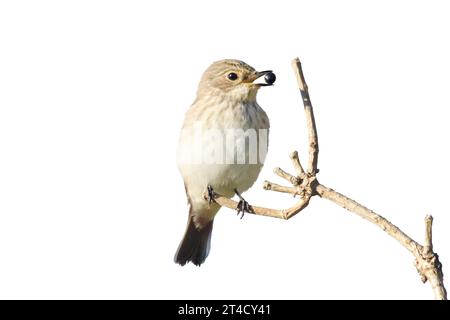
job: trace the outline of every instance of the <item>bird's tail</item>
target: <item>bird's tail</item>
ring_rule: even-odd
[[[200,266],[204,262],[208,255],[210,250],[210,246],[213,223],[213,219],[199,230],[195,225],[192,216],[190,215],[187,229],[183,238],[174,257],[174,261],[182,266],[183,266],[190,261],[195,265]]]

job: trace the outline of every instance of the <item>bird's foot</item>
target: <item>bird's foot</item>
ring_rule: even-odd
[[[245,212],[251,213],[251,207],[249,204],[242,196],[238,191],[239,190],[235,189],[234,190],[236,194],[240,199],[240,201],[239,201],[236,209],[237,211],[237,215],[241,214],[241,220],[243,217]]]
[[[211,185],[208,185],[207,188],[208,201],[209,205],[214,201],[216,193],[213,189]]]

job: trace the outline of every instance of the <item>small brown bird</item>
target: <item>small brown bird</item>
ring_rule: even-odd
[[[256,101],[256,96],[259,88],[273,84],[276,76],[270,71],[258,72],[246,63],[238,60],[222,60],[214,63],[204,72],[199,85],[196,99],[186,114],[179,142],[177,158],[178,166],[184,180],[188,202],[190,206],[187,229],[175,255],[174,261],[182,266],[190,261],[198,267],[204,262],[209,253],[214,216],[221,207],[212,201],[205,201],[204,194],[206,190],[211,195],[215,191],[229,198],[236,194],[241,198],[238,213],[248,211],[249,206],[240,194],[250,188],[256,180],[264,163],[268,140],[269,120],[266,114]],[[265,76],[266,83],[255,83],[255,79]]]

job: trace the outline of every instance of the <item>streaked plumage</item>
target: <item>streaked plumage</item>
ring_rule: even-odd
[[[203,263],[209,252],[213,220],[220,207],[214,203],[209,204],[202,196],[209,184],[215,191],[228,197],[235,195],[234,189],[243,192],[249,189],[256,180],[262,167],[265,155],[256,163],[252,164],[248,163],[249,148],[242,148],[242,136],[232,137],[230,142],[236,146],[233,151],[233,157],[240,157],[245,153],[246,164],[208,163],[200,162],[192,163],[196,155],[199,159],[199,152],[213,159],[223,144],[224,139],[218,138],[217,133],[224,135],[232,129],[241,129],[245,131],[249,129],[269,129],[269,120],[266,114],[256,101],[256,94],[261,85],[252,82],[262,75],[250,66],[240,60],[222,60],[212,64],[205,72],[200,82],[197,94],[197,98],[186,114],[179,142],[177,160],[179,169],[184,179],[187,196],[190,207],[187,230],[175,256],[175,262],[183,265],[190,261],[197,265]],[[195,135],[200,125],[203,130],[202,140]],[[233,72],[239,77],[235,80],[229,80],[228,75]],[[261,145],[258,137],[258,148]]]

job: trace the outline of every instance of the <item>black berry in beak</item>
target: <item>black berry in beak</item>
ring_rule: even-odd
[[[272,85],[276,80],[276,76],[273,72],[269,72],[264,75],[264,79],[267,84]]]

